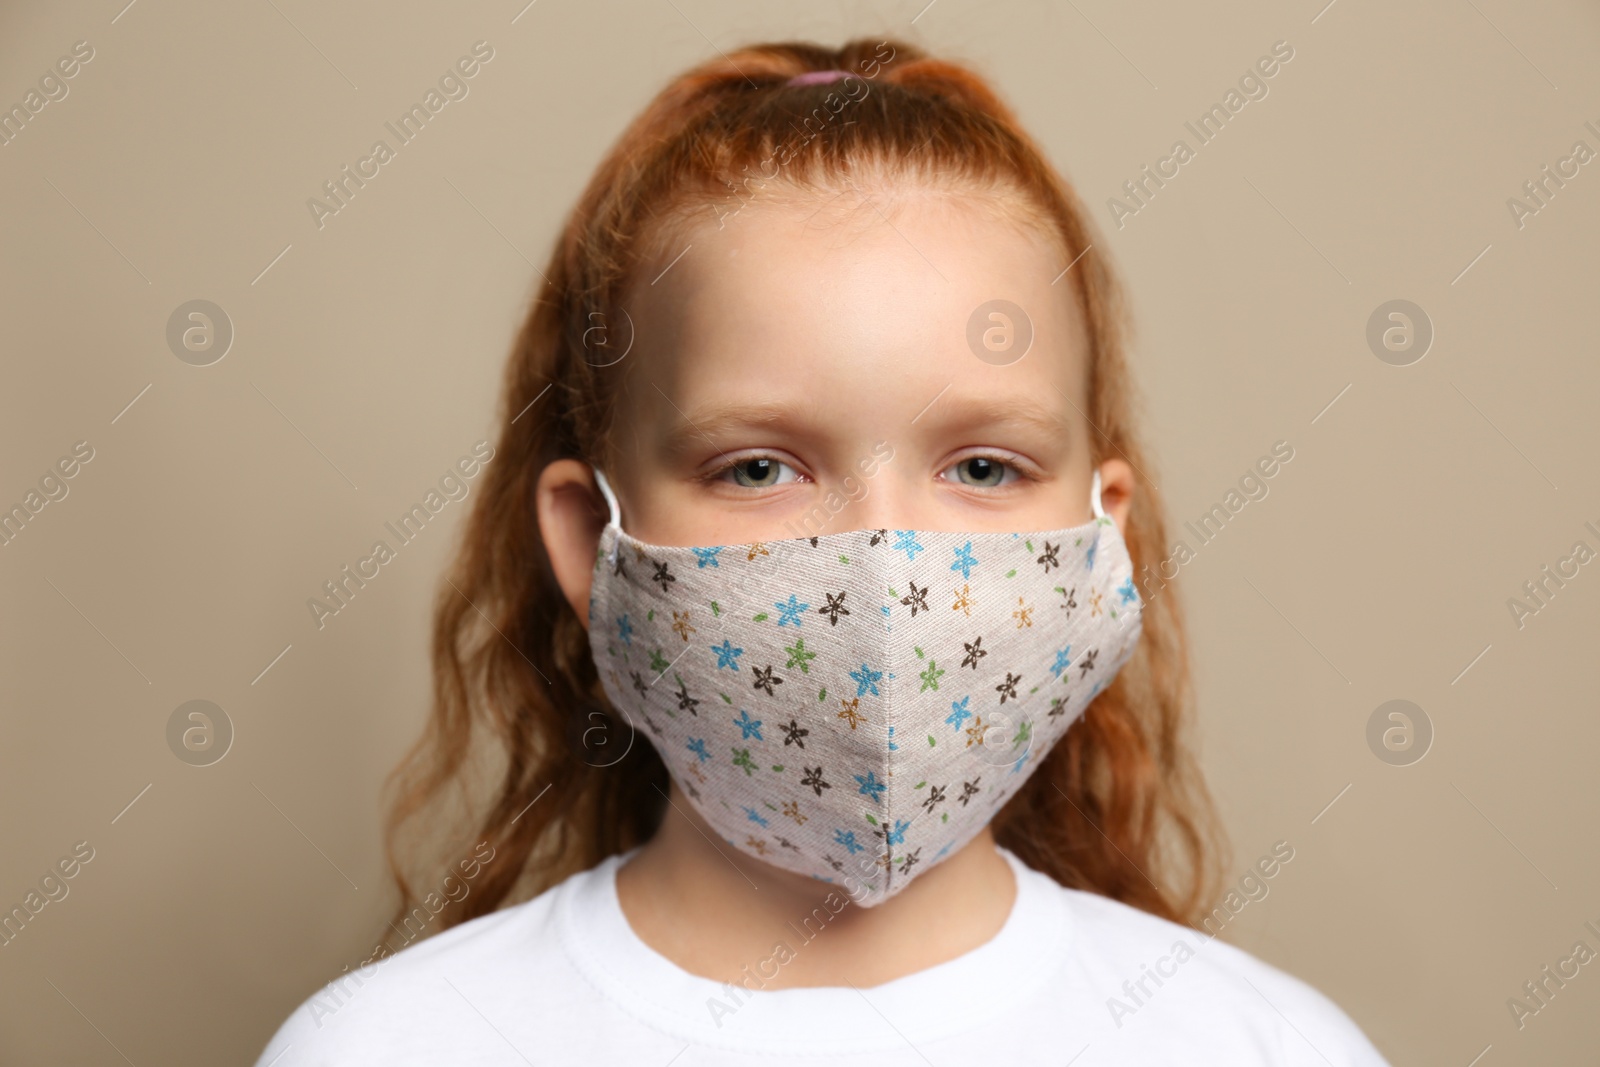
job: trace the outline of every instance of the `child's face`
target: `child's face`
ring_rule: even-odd
[[[1057,529],[1090,519],[1091,429],[1086,419],[1087,342],[1066,264],[1045,238],[946,192],[906,191],[866,197],[851,190],[822,205],[751,204],[719,226],[711,213],[644,273],[625,300],[635,330],[632,350],[613,370],[626,375],[614,428],[618,459],[609,476],[622,505],[623,529],[641,541],[678,546],[747,543],[871,528],[1006,532]],[[587,480],[587,469],[566,460],[547,469],[540,488],[541,521],[552,553],[573,541],[586,575],[599,529],[551,530],[580,522],[560,501]],[[976,353],[968,338],[974,310],[998,297],[1023,308],[1034,334],[1027,355]],[[1102,499],[1113,517],[1124,523],[1132,478],[1125,461],[1104,462]],[[984,320],[978,332],[1006,324]]]

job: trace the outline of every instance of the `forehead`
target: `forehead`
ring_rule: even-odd
[[[797,404],[860,412],[863,397],[886,407],[927,404],[941,390],[997,408],[1012,400],[1033,409],[1047,408],[1067,423],[1072,404],[1082,405],[1086,341],[1074,283],[1058,241],[1013,202],[937,189],[852,189],[802,200],[730,202],[696,223],[675,227],[656,263],[645,268],[626,297],[637,331],[637,359],[630,361],[631,397],[668,395],[678,407],[734,403]],[[1028,354],[1009,363],[1004,347],[1009,329],[1013,341],[1032,333]],[[993,301],[1006,301],[997,318],[989,314]]]

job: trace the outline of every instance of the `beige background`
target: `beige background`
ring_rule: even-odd
[[[70,889],[0,952],[0,1058],[9,1063],[247,1063],[293,1006],[372,947],[389,902],[378,838],[378,786],[425,714],[427,600],[466,508],[457,503],[319,632],[304,603],[491,429],[498,374],[534,278],[563,216],[606,145],[672,72],[749,40],[893,33],[986,70],[1083,193],[1134,298],[1149,429],[1177,524],[1199,516],[1280,438],[1296,458],[1181,574],[1196,638],[1204,760],[1234,841],[1238,871],[1283,838],[1297,855],[1230,927],[1230,938],[1335,997],[1396,1064],[1589,1063],[1600,1017],[1600,964],[1588,967],[1519,1032],[1505,1002],[1600,920],[1595,663],[1600,563],[1590,564],[1519,632],[1505,601],[1600,522],[1594,323],[1600,163],[1590,164],[1519,231],[1505,201],[1600,122],[1600,12],[1573,0],[1532,8],[1502,0],[1237,2],[1226,5],[1075,3],[746,4],[714,2],[420,4],[102,0],[0,6],[0,103],[8,107],[81,38],[96,55],[0,155],[1,502],[9,508],[80,439],[96,456],[0,555],[0,903],[9,908],[80,839],[96,849]],[[304,204],[480,38],[496,51],[469,88],[319,232]],[[1296,58],[1121,231],[1104,204],[1281,38]],[[164,342],[168,315],[193,297],[220,303],[237,331],[227,358],[203,369],[178,361]],[[225,760],[201,769],[175,759],[163,732],[174,708],[197,697],[221,704],[238,732]],[[1379,362],[1364,340],[1368,315],[1394,297],[1420,303],[1438,332],[1427,358],[1405,368]],[[1412,767],[1386,766],[1367,748],[1367,718],[1394,697],[1419,703],[1437,731],[1431,752]]]

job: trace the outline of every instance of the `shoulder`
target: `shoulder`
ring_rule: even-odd
[[[293,1067],[312,1064],[336,1067],[352,1063],[442,1062],[462,1053],[460,1040],[444,1050],[432,1047],[457,1019],[490,1012],[508,997],[534,997],[550,1002],[547,990],[572,985],[563,973],[564,953],[556,928],[560,897],[595,872],[586,870],[526,902],[469,921],[371,963],[349,969],[306,999],[281,1025],[257,1061],[259,1067]]]
[[[1231,1062],[1329,1063],[1343,1067],[1370,1067],[1387,1063],[1361,1030],[1335,1002],[1309,984],[1204,931],[1180,925],[1095,893],[1065,888],[1035,871],[1069,912],[1068,959],[1071,986],[1080,992],[1091,1018],[1085,1020],[1139,1046],[1223,1049],[1238,1057]]]

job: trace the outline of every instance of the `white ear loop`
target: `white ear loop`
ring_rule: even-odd
[[[621,530],[620,519],[620,507],[617,499],[605,476],[598,468],[592,468],[597,483],[609,507],[610,519],[610,524],[616,526],[619,531]]]
[[[1095,469],[1093,475],[1091,491],[1091,504],[1095,518],[1103,518],[1107,516],[1103,508],[1101,498],[1101,478],[1099,470]]]

